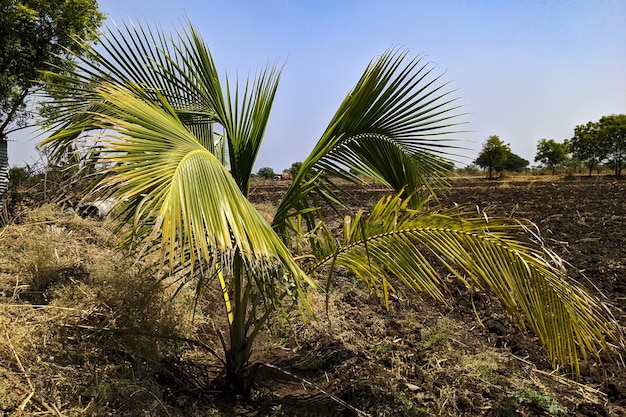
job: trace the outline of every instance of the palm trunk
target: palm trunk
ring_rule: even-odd
[[[230,326],[230,345],[226,353],[226,370],[228,382],[232,392],[245,397],[249,397],[252,385],[256,372],[257,366],[250,367],[249,363],[252,347],[253,338],[248,335],[247,317],[250,299],[249,294],[249,286],[245,285],[243,262],[238,253],[233,262],[232,292],[233,291],[231,303],[232,312]]]
[[[9,182],[9,173],[8,150],[8,142],[2,137],[0,137],[0,211],[4,210],[4,203],[7,194]]]
[[[249,357],[250,351],[245,346],[234,346],[235,344],[231,343],[231,349],[227,352],[226,359],[226,370],[227,378],[231,392],[237,395],[240,395],[246,398],[250,398],[251,389],[254,382],[259,363],[249,367]]]

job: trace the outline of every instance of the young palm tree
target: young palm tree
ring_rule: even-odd
[[[545,347],[553,364],[567,364],[578,373],[578,357],[607,348],[609,342],[620,338],[616,325],[608,317],[605,305],[568,279],[559,257],[543,246],[529,222],[506,218],[492,218],[461,208],[434,207],[429,203],[433,188],[444,183],[451,135],[458,129],[458,105],[429,63],[407,57],[406,52],[391,50],[371,62],[354,88],[348,94],[281,201],[272,224],[265,221],[248,200],[250,176],[261,145],[281,73],[277,65],[269,65],[244,85],[219,77],[209,50],[191,24],[173,37],[144,25],[128,25],[102,33],[98,47],[85,46],[85,57],[71,75],[51,76],[47,89],[55,104],[47,108],[52,134],[43,144],[58,158],[78,145],[85,131],[102,130],[105,137],[98,143],[100,160],[106,168],[98,189],[117,198],[121,222],[128,227],[125,244],[141,253],[158,252],[165,267],[195,279],[198,291],[212,286],[222,295],[229,333],[223,340],[225,368],[233,390],[248,393],[253,375],[249,361],[256,336],[272,314],[294,305],[307,314],[306,290],[331,288],[332,274],[320,277],[317,273],[342,267],[351,271],[387,304],[390,292],[405,290],[425,293],[445,303],[449,296],[438,270],[447,270],[469,287],[490,288],[523,329],[531,328]],[[361,185],[364,176],[386,185],[396,192],[378,202],[368,216],[360,213],[345,217],[342,236],[334,236],[325,225],[321,207],[328,206],[342,212],[347,209],[339,182]]]

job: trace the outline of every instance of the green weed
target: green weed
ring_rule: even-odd
[[[511,394],[509,397],[519,404],[528,404],[543,410],[551,415],[564,415],[568,412],[567,408],[559,404],[557,400],[552,395],[539,392],[530,388],[525,388]]]
[[[452,334],[453,333],[454,323],[450,318],[443,318],[438,320],[435,326],[420,330],[422,348],[427,349],[431,348],[435,346],[445,345]]]

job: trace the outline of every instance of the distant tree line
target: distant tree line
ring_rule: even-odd
[[[612,168],[616,177],[621,177],[626,153],[626,114],[602,116],[599,121],[576,126],[574,130],[574,136],[560,143],[550,139],[543,139],[538,142],[535,161],[540,162],[543,166],[551,169],[554,175],[557,168],[565,166],[576,166],[581,164],[585,166],[590,177],[594,169],[598,169],[603,165],[607,165]]]
[[[616,177],[621,177],[626,155],[626,114],[602,116],[598,121],[576,126],[574,130],[574,136],[561,142],[551,139],[542,139],[538,141],[535,159],[542,167],[550,169],[553,175],[560,168],[584,165],[587,169],[589,177],[594,170],[605,164],[612,168]],[[498,136],[492,135],[485,142],[477,158],[473,161],[475,165],[488,171],[489,178],[493,178],[493,173],[504,171],[520,171],[527,167],[530,162],[511,152],[510,144],[505,144]]]
[[[258,170],[256,176],[261,178],[268,179],[273,179],[279,176],[283,179],[293,179],[297,174],[302,166],[302,162],[293,162],[290,168],[283,169],[282,174],[277,175],[271,167],[263,167]]]
[[[540,139],[537,144],[536,153],[534,161],[544,168],[550,169],[554,176],[559,168],[580,166],[582,163],[587,169],[590,177],[594,169],[606,164],[612,168],[616,177],[621,177],[626,153],[626,114],[602,116],[598,121],[576,126],[573,137],[559,142],[553,139]],[[487,171],[490,179],[497,173],[504,171],[513,172],[521,172],[529,166],[529,161],[512,152],[510,145],[505,143],[496,135],[491,135],[486,140],[478,156],[470,167],[479,167]],[[301,167],[301,162],[294,162],[291,167],[282,171],[293,179]],[[276,175],[272,168],[264,167],[258,171],[257,176],[264,178],[271,179]],[[449,161],[448,170],[453,171],[455,166]]]

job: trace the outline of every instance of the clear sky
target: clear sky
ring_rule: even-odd
[[[267,165],[279,172],[307,156],[342,100],[359,78],[369,61],[391,47],[408,48],[414,55],[423,54],[445,72],[444,79],[451,81],[467,113],[468,127],[465,164],[472,161],[489,135],[498,135],[517,154],[533,163],[537,142],[543,138],[561,141],[572,136],[575,125],[598,120],[602,115],[626,113],[626,0],[462,1],[374,0],[239,0],[99,0],[100,10],[117,22],[128,18],[158,24],[167,29],[179,26],[187,16],[200,31],[210,46],[219,70],[243,78],[270,62],[284,62],[285,66],[262,150],[254,170]],[[31,131],[11,136],[9,151],[11,165],[23,165],[37,160]]]

